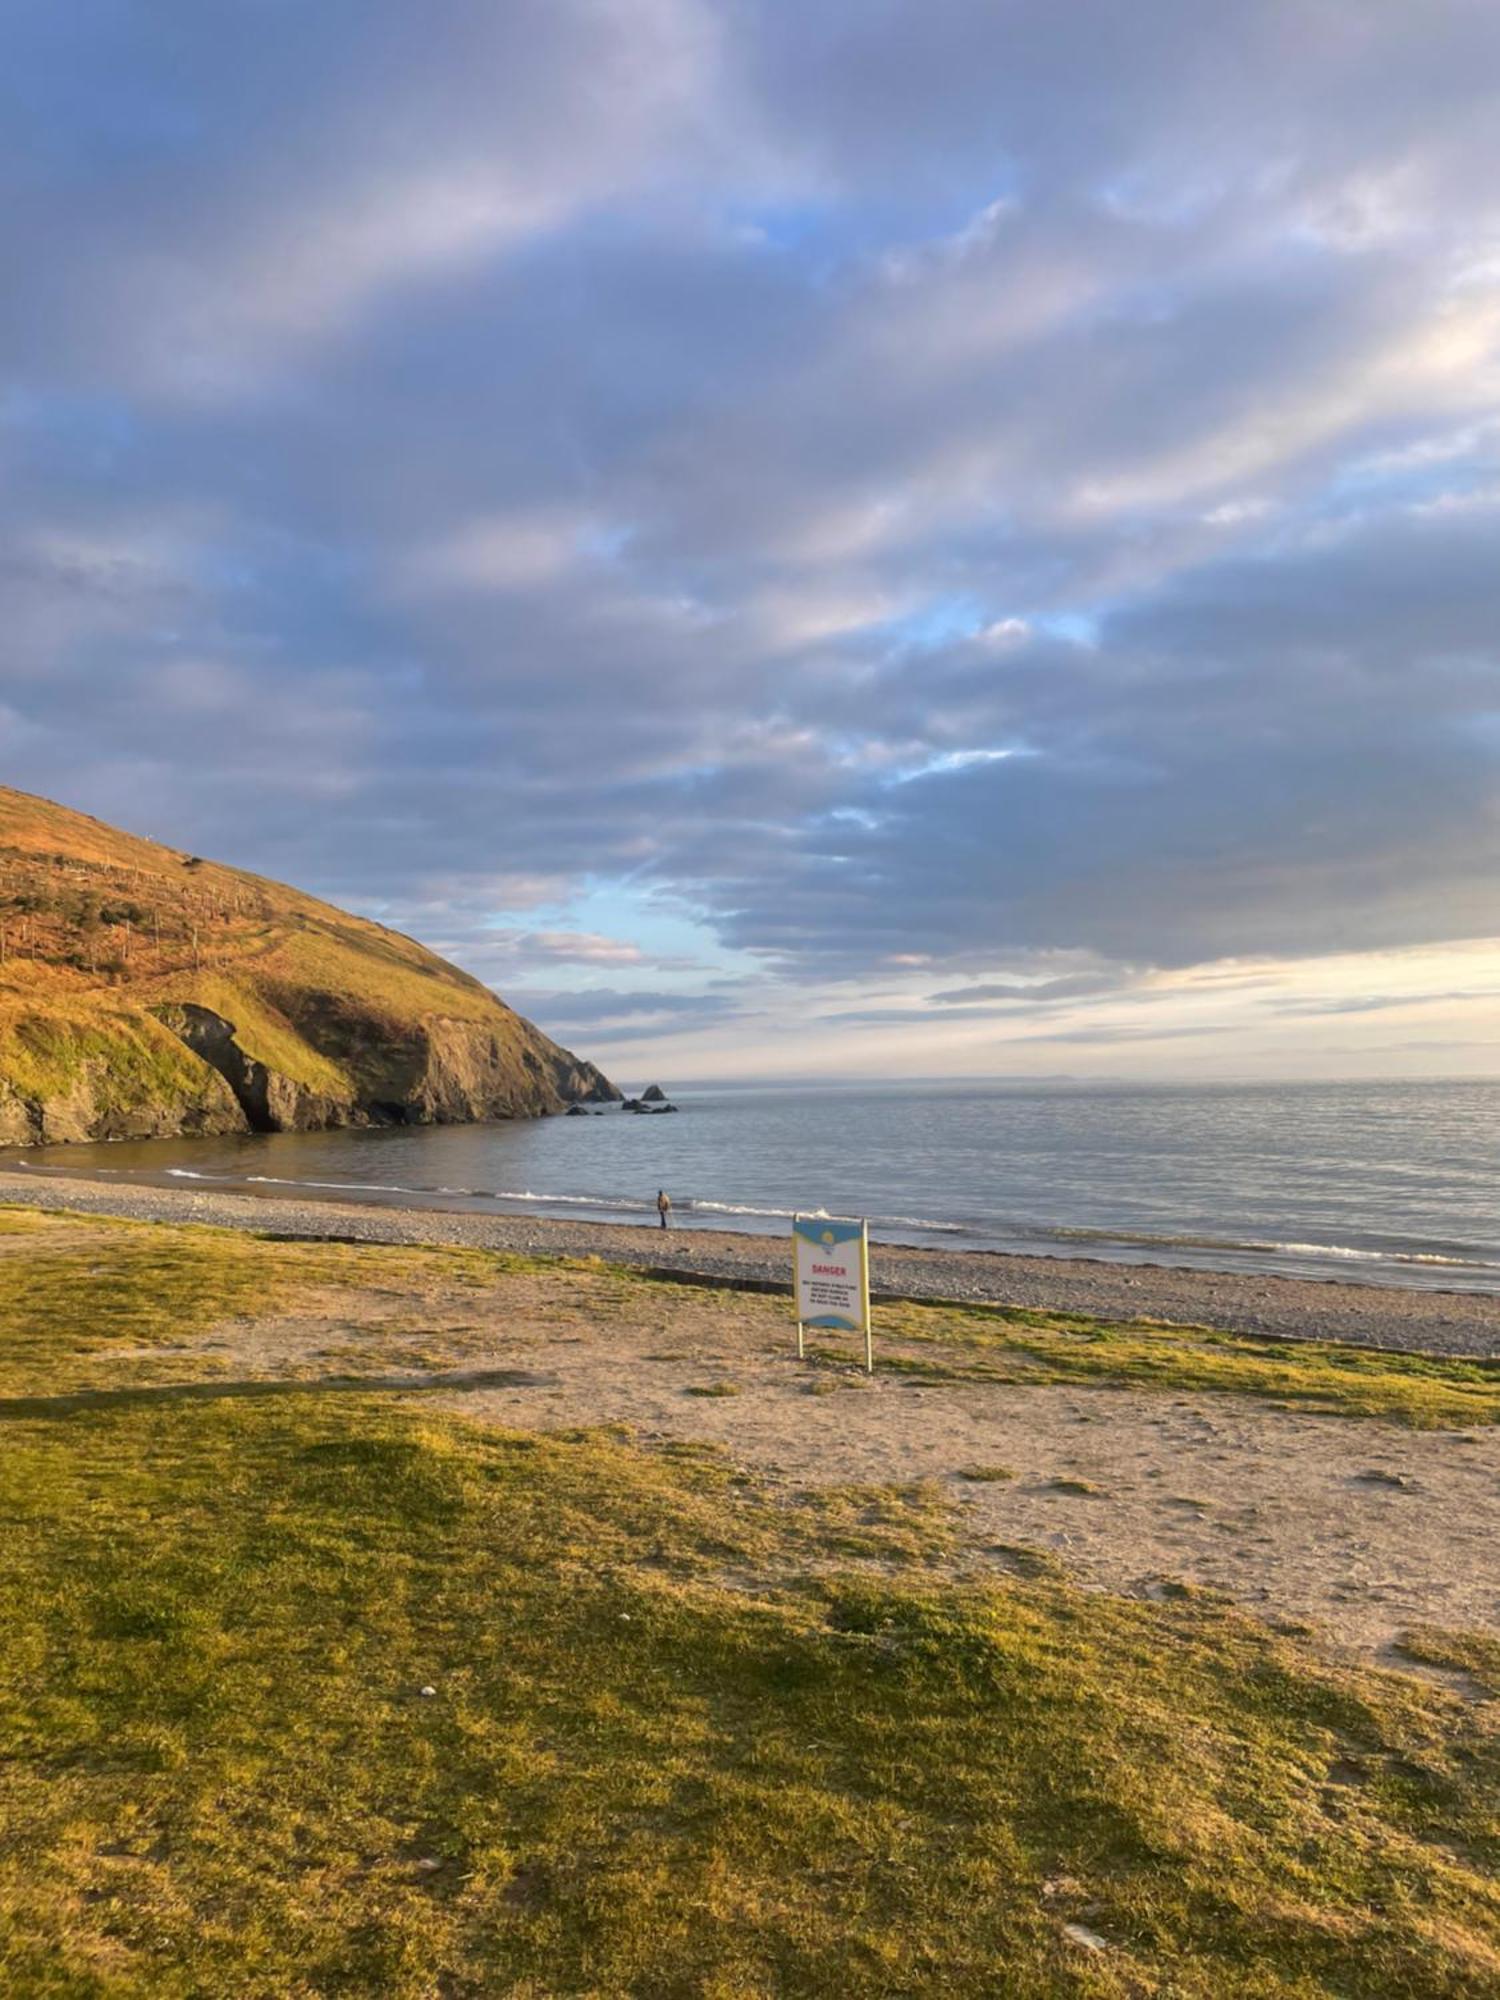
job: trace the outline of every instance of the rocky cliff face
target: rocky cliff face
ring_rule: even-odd
[[[520,1034],[508,1042],[482,1023],[434,1017],[398,1032],[366,1019],[332,995],[318,995],[315,1025],[302,1027],[311,1044],[359,1079],[361,1087],[348,1097],[296,1083],[249,1054],[236,1040],[236,1025],[211,1009],[191,1003],[162,1006],[156,1017],[221,1078],[240,1115],[240,1130],[279,1132],[347,1126],[440,1124],[547,1115],[576,1103],[612,1101],[619,1094],[596,1067],[557,1047],[520,1017],[510,1016]]]
[[[595,1066],[562,1049],[478,982],[409,938],[286,887],[118,831],[45,801],[0,788],[0,1145],[194,1133],[297,1131],[329,1126],[442,1123],[546,1115],[579,1103],[617,1100],[620,1095]]]
[[[0,1146],[20,1147],[97,1140],[224,1134],[249,1130],[242,1110],[226,1086],[206,1083],[200,1102],[119,1105],[106,1063],[89,1066],[65,1089],[43,1097],[24,1097],[8,1088],[0,1088]]]
[[[248,1129],[240,1104],[222,1076],[192,1056],[160,1025],[119,1008],[93,1010],[87,1018],[35,1008],[9,1021],[0,1048],[0,1110],[0,1144],[24,1146],[92,1140],[229,1133]]]
[[[292,1082],[246,1052],[236,1040],[236,1024],[210,1009],[190,1002],[165,1005],[155,1010],[156,1017],[194,1054],[219,1075],[240,1114],[240,1128],[257,1132],[300,1130],[350,1122],[342,1113],[355,1109],[352,1104]]]

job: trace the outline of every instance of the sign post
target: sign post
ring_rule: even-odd
[[[805,1358],[805,1329],[812,1326],[864,1333],[866,1372],[873,1373],[873,1351],[869,1288],[868,1230],[866,1221],[843,1222],[797,1216],[792,1220],[797,1323],[797,1358]]]

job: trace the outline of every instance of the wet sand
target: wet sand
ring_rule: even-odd
[[[876,1294],[992,1303],[1075,1313],[1115,1321],[1142,1319],[1209,1326],[1257,1337],[1334,1340],[1387,1349],[1500,1361],[1500,1296],[1093,1260],[882,1245],[873,1246],[872,1279]],[[789,1285],[789,1250],[782,1238],[693,1227],[667,1231],[627,1225],[396,1207],[256,1194],[177,1190],[51,1174],[0,1171],[0,1202],[145,1220],[248,1228],[298,1236],[409,1244],[430,1242],[565,1256],[598,1256],[615,1263],[764,1285]]]

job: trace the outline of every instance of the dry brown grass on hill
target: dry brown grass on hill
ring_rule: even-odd
[[[304,970],[305,944],[318,941],[374,956],[382,973],[436,982],[450,1011],[479,1019],[495,1002],[487,988],[413,940],[285,885],[129,834],[48,801],[0,787],[0,993],[65,997],[121,985],[173,994],[183,977],[214,966],[265,972],[273,959],[289,974]]]
[[[121,831],[47,801],[0,788],[0,1140],[22,1141],[170,1131],[529,1114],[559,1108],[600,1081],[477,982],[412,939],[286,886]]]

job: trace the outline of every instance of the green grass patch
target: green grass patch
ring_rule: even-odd
[[[1014,1480],[1018,1475],[1014,1469],[1002,1464],[968,1464],[958,1468],[957,1476],[965,1481],[977,1483],[996,1483]]]
[[[1017,1574],[1030,1579],[1046,1578],[1061,1581],[1066,1574],[1064,1564],[1049,1551],[1028,1544],[994,1543],[987,1546],[987,1553],[998,1558]]]
[[[1377,1418],[1416,1428],[1463,1428],[1500,1422],[1500,1363],[1391,1353],[1321,1341],[1266,1342],[1207,1329],[1157,1325],[1112,1325],[1072,1316],[1002,1308],[888,1305],[878,1308],[877,1365],[921,1374],[1028,1384],[1054,1382],[1248,1394],[1319,1413]],[[882,1340],[918,1349],[907,1355],[880,1351]],[[927,1357],[935,1347],[946,1350],[940,1362]]]
[[[1475,1710],[1418,1682],[1340,1669],[1212,1603],[1150,1605],[1079,1593],[1046,1578],[991,1588],[945,1588],[904,1565],[904,1536],[937,1506],[927,1493],[847,1492],[825,1508],[774,1506],[715,1452],[646,1453],[610,1436],[489,1434],[370,1398],[307,1395],[272,1402],[117,1408],[7,1426],[0,1482],[0,1984],[7,1992],[185,2000],[202,1996],[760,1995],[1277,1996],[1475,2000],[1494,1992],[1500,1940],[1500,1744]],[[828,1571],[850,1531],[890,1574]],[[1108,1940],[1102,1954],[1078,1947],[1070,1922]]]
[[[40,1242],[24,1257],[12,1251],[0,1272],[0,1394],[55,1394],[98,1382],[97,1357],[124,1348],[158,1348],[191,1340],[234,1316],[264,1317],[293,1309],[322,1287],[353,1287],[390,1294],[393,1317],[424,1285],[488,1287],[515,1270],[535,1268],[527,1259],[480,1251],[272,1241],[243,1232],[196,1227],[180,1228],[55,1216],[36,1230]],[[13,1220],[29,1227],[37,1220],[30,1211],[10,1211]]]
[[[451,1248],[285,1243],[236,1231],[135,1224],[0,1210],[0,1234],[36,1233],[37,1250],[7,1270],[0,1286],[0,1394],[73,1388],[88,1380],[87,1357],[126,1345],[153,1346],[189,1340],[223,1319],[291,1310],[310,1290],[343,1287],[393,1295],[392,1316],[425,1290],[451,1284],[494,1292],[501,1308],[508,1275],[545,1273],[592,1328],[669,1291],[663,1282],[589,1258],[566,1261]],[[979,1381],[1021,1386],[1054,1383],[1253,1395],[1279,1407],[1428,1428],[1481,1427],[1500,1420],[1500,1364],[1392,1354],[1322,1342],[1268,1344],[1204,1329],[1107,1325],[1066,1316],[973,1307],[883,1306],[877,1369],[920,1386]],[[784,1303],[741,1293],[694,1291],[692,1304],[784,1334]],[[839,1366],[808,1377],[809,1394],[865,1385],[867,1379],[831,1348],[811,1358]],[[688,1394],[740,1394],[739,1384],[705,1383]],[[109,1236],[108,1252],[81,1242],[84,1234]],[[689,1358],[664,1348],[657,1360]],[[669,1305],[681,1304],[681,1291],[671,1287]]]
[[[1491,1695],[1500,1696],[1500,1639],[1493,1634],[1453,1631],[1431,1626],[1419,1626],[1403,1632],[1399,1650],[1417,1662],[1467,1674]]]

